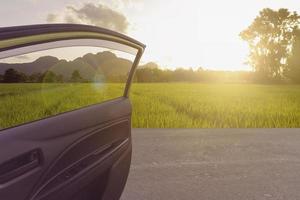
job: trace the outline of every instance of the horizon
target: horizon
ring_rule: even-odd
[[[45,57],[51,57],[56,58],[59,60],[65,60],[68,62],[70,62],[83,57],[89,54],[95,55],[101,53],[109,52],[113,54],[119,58],[125,58],[132,63],[132,55],[127,53],[121,52],[114,50],[109,50],[105,48],[99,47],[88,47],[84,48],[80,47],[70,47],[68,48],[74,50],[66,54],[65,49],[61,48],[44,50],[38,52],[34,52],[13,57],[6,58],[2,58],[0,64],[16,64],[20,63],[20,64],[36,62],[38,60]],[[138,69],[147,68],[156,68],[162,70],[171,70],[173,71],[177,69],[181,69],[197,71],[197,70],[201,69],[204,71],[228,72],[250,72],[253,70],[221,70],[207,69],[203,67],[196,68],[186,67],[180,67],[176,68],[168,67],[163,67],[154,62],[151,61],[146,63],[140,64]],[[45,51],[50,55],[44,56]]]
[[[200,67],[207,70],[236,71],[251,71],[251,66],[244,64],[247,59],[248,51],[248,44],[239,37],[239,33],[249,26],[258,14],[261,9],[268,7],[274,9],[285,8],[300,13],[300,5],[294,1],[290,0],[278,2],[262,1],[261,0],[237,2],[232,0],[226,2],[214,1],[198,1],[188,0],[183,5],[173,0],[161,2],[157,0],[149,2],[142,0],[128,0],[124,1],[118,0],[111,1],[105,0],[94,0],[86,2],[81,0],[71,0],[46,2],[41,0],[23,0],[19,1],[13,0],[9,2],[4,2],[0,9],[2,14],[0,21],[0,26],[5,26],[20,25],[42,23],[56,23],[69,22],[96,25],[112,29],[138,39],[147,45],[146,51],[143,59],[141,63],[155,62],[163,69],[190,68],[197,69]],[[3,17],[12,15],[10,14],[14,12],[14,17]],[[18,8],[14,7],[18,2]],[[17,9],[22,11],[17,13]]]

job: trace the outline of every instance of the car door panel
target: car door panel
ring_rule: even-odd
[[[38,151],[38,165],[30,170],[13,177],[1,183],[0,197],[4,197],[9,196],[13,199],[20,199],[28,194],[28,191],[35,189],[35,193],[33,197],[39,199],[47,194],[58,190],[80,175],[85,174],[97,168],[96,172],[100,173],[105,171],[110,164],[115,162],[113,154],[117,154],[116,159],[123,153],[131,154],[130,145],[130,117],[131,108],[129,100],[121,98],[117,100],[67,113],[50,118],[46,122],[42,120],[22,126],[8,129],[6,133],[1,135],[0,146],[4,151],[0,151],[1,164],[16,158],[24,158],[23,152],[27,152]],[[2,170],[2,176],[12,171]],[[15,151],[8,151],[12,145]],[[109,163],[105,165],[104,159],[111,158],[105,161]],[[82,123],[82,120],[87,120],[88,123]],[[18,166],[16,161],[15,167],[18,168],[23,166]],[[39,179],[41,180],[36,184],[33,184]],[[75,190],[72,187],[70,194]],[[111,113],[112,107],[115,112]],[[69,177],[64,180],[68,175]]]
[[[135,69],[142,54],[141,51],[135,61],[129,75],[123,97],[71,111],[10,128],[2,130],[0,136],[0,199],[11,200],[59,200],[110,199],[118,199],[123,191],[129,171],[131,159],[131,103],[127,96],[131,80]],[[65,29],[59,24],[59,30],[89,30],[88,26],[78,26],[71,28],[73,26],[67,25]],[[9,29],[13,36],[22,34],[19,29]],[[38,31],[35,26],[36,35],[45,32],[42,30]],[[92,30],[107,33],[106,31],[91,28]],[[51,30],[55,30],[55,27],[51,26]],[[27,30],[25,35],[30,35]],[[122,36],[122,40],[127,38]],[[46,26],[42,29],[50,27]],[[117,33],[115,37],[119,36]]]

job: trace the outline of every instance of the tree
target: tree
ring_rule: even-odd
[[[44,76],[46,74],[38,73],[34,73],[29,76],[28,77],[28,82],[34,83],[43,82]]]
[[[288,65],[287,69],[285,72],[286,77],[290,79],[292,82],[296,83],[300,83],[300,30],[296,30],[298,31],[295,31],[295,37],[294,42],[292,48],[291,54],[287,61],[287,65]]]
[[[82,78],[79,71],[78,70],[74,70],[71,77],[70,81],[73,82],[83,82],[84,79]]]
[[[277,11],[267,8],[261,11],[259,15],[246,30],[243,31],[240,35],[243,40],[247,41],[250,48],[249,62],[252,66],[261,79],[268,81],[273,80],[281,80],[284,72],[287,66],[287,61],[293,41],[294,37],[294,32],[299,24],[300,16],[295,12],[291,13],[286,9],[280,9]]]
[[[43,82],[48,83],[53,83],[57,82],[57,76],[54,72],[50,71],[48,71],[44,74],[43,78]]]
[[[4,75],[3,78],[3,82],[6,83],[14,83],[25,82],[26,80],[26,75],[17,71],[14,69],[11,68],[6,70]]]

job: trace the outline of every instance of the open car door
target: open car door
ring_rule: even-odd
[[[128,94],[133,75],[144,50],[145,46],[137,41],[118,33],[97,27],[67,24],[55,24],[51,25],[39,25],[4,28],[0,28],[0,180],[0,200],[70,200],[119,199],[126,183],[131,160],[131,106]]]

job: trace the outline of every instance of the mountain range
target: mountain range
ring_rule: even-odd
[[[132,61],[122,58],[118,57],[113,53],[108,51],[104,51],[95,54],[89,53],[81,57],[79,57],[73,60],[69,61],[51,56],[44,56],[37,59],[32,62],[22,63],[0,63],[0,74],[4,74],[6,70],[11,68],[28,75],[39,73],[44,73],[48,71],[51,71],[58,75],[63,75],[64,78],[69,79],[74,71],[78,70],[83,79],[90,79],[98,75],[102,75],[106,77],[113,76],[122,76],[127,75],[132,65]]]

